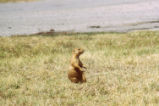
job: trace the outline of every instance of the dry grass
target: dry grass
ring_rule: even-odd
[[[159,32],[146,31],[142,32],[133,32],[124,34],[106,33],[73,34],[49,35],[18,36],[6,37],[0,37],[0,104],[3,106],[13,105],[20,106],[24,105],[29,106],[33,105],[48,106],[86,106],[109,106],[150,105],[159,105]],[[67,72],[72,49],[77,47],[80,47],[86,50],[81,59],[88,69],[86,75],[88,82],[84,84],[75,84],[70,82],[67,77]]]

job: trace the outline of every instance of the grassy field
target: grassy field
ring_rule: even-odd
[[[21,2],[23,1],[27,2],[32,1],[36,1],[34,0],[0,0],[0,3],[13,2]]]
[[[159,32],[154,31],[137,31],[139,32],[123,33],[96,33],[74,34],[51,34],[49,35],[45,34],[41,35],[23,36],[0,37],[0,104],[3,106],[74,106],[129,106],[131,105],[144,106],[148,105],[159,106]],[[75,84],[70,82],[67,77],[67,72],[69,67],[69,63],[72,51],[76,46],[85,49],[85,53],[81,56],[81,60],[87,68],[86,73],[87,83],[79,84]]]

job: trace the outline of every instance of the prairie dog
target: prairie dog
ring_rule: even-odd
[[[77,83],[82,82],[80,83],[86,82],[86,78],[85,78],[83,69],[84,67],[86,70],[86,66],[85,68],[80,60],[79,56],[84,53],[84,50],[80,48],[75,48],[72,53],[72,55],[71,62],[69,63],[71,63],[70,68],[68,72],[68,77],[71,81],[72,82]]]

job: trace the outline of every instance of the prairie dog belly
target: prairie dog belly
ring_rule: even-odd
[[[78,70],[73,67],[70,67],[69,71],[68,72],[68,77],[74,77],[78,78],[82,76],[82,72],[78,71],[76,71]]]

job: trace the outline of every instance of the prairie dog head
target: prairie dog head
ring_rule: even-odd
[[[79,56],[84,53],[84,49],[80,48],[75,48],[72,53],[75,55]]]

